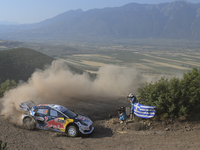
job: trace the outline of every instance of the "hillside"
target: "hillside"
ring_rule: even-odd
[[[43,70],[46,65],[51,65],[51,62],[56,59],[54,59],[42,53],[31,49],[25,48],[15,48],[17,49],[4,50],[0,51],[0,83],[5,82],[5,80],[9,79],[12,80],[12,79],[16,81],[17,82],[20,80],[27,81],[28,78],[31,77],[32,73],[37,69],[41,69]],[[76,68],[70,65],[68,65],[70,69],[73,73],[82,74],[83,74],[84,71],[78,68]],[[88,73],[91,77],[91,79],[95,78],[96,74],[92,74]]]
[[[4,82],[7,79],[13,79],[17,82],[20,80],[28,81],[27,80],[35,70],[36,69],[43,69],[45,65],[51,64],[51,63],[54,59],[46,55],[41,53],[34,50],[29,49],[25,48],[18,48],[16,49],[12,49],[8,50],[0,51],[0,83]]]
[[[10,26],[0,26],[0,38],[8,40],[16,40],[33,41],[42,40],[46,41],[57,40],[72,40],[87,41],[115,39],[149,38],[179,39],[190,39],[196,40],[200,39],[200,3],[195,4],[184,1],[176,1],[169,3],[164,3],[152,5],[153,4],[142,4],[132,3],[119,7],[99,9],[92,9],[84,12],[81,10],[74,10],[68,11],[50,19],[37,23],[28,25]]]

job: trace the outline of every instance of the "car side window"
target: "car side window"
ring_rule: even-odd
[[[54,110],[50,110],[50,116],[57,117],[58,117],[58,112]]]
[[[37,112],[39,114],[47,115],[48,113],[48,109],[38,109]]]
[[[64,115],[59,112],[58,113],[58,117],[66,118],[64,116]]]

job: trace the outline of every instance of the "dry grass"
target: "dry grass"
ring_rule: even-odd
[[[58,59],[61,60],[74,65],[80,65],[78,63],[68,60],[62,59]]]
[[[154,56],[147,54],[143,54],[146,56],[155,58],[169,61],[170,62],[175,62],[183,64],[193,65],[196,66],[200,66],[200,63],[195,63],[193,62],[191,63],[183,61],[176,60],[165,58]]]
[[[107,65],[105,63],[101,63],[92,61],[86,61],[84,60],[80,62],[77,62],[77,63],[73,61],[62,59],[58,59],[64,61],[71,64],[79,66],[84,65],[94,66],[97,67]],[[80,65],[80,63],[81,63],[81,64]]]
[[[194,59],[184,58],[183,59],[188,61],[192,61]]]
[[[88,72],[97,74],[97,71],[89,70],[92,69],[97,69],[102,66],[104,66],[108,64],[116,64],[136,68],[141,71],[143,75],[148,72],[151,76],[152,77],[157,77],[159,73],[163,77],[162,70],[159,68],[164,67],[173,68],[171,72],[170,73],[172,74],[175,72],[172,72],[174,69],[181,71],[191,70],[191,67],[196,67],[200,66],[200,64],[197,60],[199,60],[197,58],[200,58],[200,54],[199,53],[191,55],[190,54],[174,53],[168,52],[159,51],[155,52],[143,52],[145,53],[139,52],[134,52],[132,53],[144,55],[143,59],[142,57],[136,62],[123,62],[123,60],[120,60],[116,59],[114,55],[119,55],[118,53],[112,54],[112,56],[103,55],[99,54],[80,54],[72,55],[72,58],[76,58],[74,59],[61,59],[67,63],[76,66],[85,70]],[[165,54],[171,56],[171,58],[165,58],[163,54]],[[182,60],[177,60],[176,58],[177,56],[181,57]],[[154,72],[154,73],[150,71],[155,70],[155,68],[158,73],[158,74]],[[121,59],[125,59],[127,58],[123,56]],[[192,58],[196,58],[196,60],[195,60]],[[127,55],[129,54],[131,53],[127,53]]]
[[[117,118],[114,118],[107,120],[106,123],[107,124],[111,125],[119,123],[119,119]]]
[[[179,54],[182,56],[194,58],[200,58],[200,56],[197,55],[200,55],[199,53],[196,53],[196,56],[194,56],[183,54]],[[192,59],[191,58],[191,60],[192,60]]]
[[[139,63],[127,63],[124,65],[127,65],[135,68],[142,69],[154,69],[151,67],[149,67],[143,64]]]
[[[108,58],[112,58],[112,57],[104,55],[94,54],[79,54],[75,55],[71,55],[76,57],[78,56],[79,57],[99,57]]]
[[[78,55],[73,55],[74,57],[78,57],[81,59],[79,60],[84,60],[86,58],[96,58],[96,59],[101,61],[116,62],[121,63],[124,61],[118,60],[117,60],[113,57],[108,56],[104,55],[94,54],[76,54]]]
[[[146,59],[140,59],[143,61],[153,63],[157,65],[157,66],[162,65],[160,66],[165,66],[177,69],[185,70],[189,70],[190,68],[183,67],[175,65],[172,65],[170,64],[157,61]]]
[[[92,66],[97,66],[95,67],[99,66],[103,66],[107,64],[98,62],[91,61],[87,61],[83,60],[82,62],[81,60],[81,63]]]

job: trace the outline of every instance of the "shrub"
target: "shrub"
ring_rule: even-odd
[[[0,150],[4,150],[6,148],[7,144],[7,143],[2,144],[4,143],[0,140]]]
[[[193,68],[191,72],[189,70],[188,73],[183,73],[183,78],[181,79],[175,77],[169,80],[164,77],[154,83],[153,82],[149,83],[146,83],[144,87],[138,88],[138,92],[142,101],[140,102],[143,104],[152,106],[156,106],[156,114],[161,118],[166,117],[166,113],[171,118],[175,118],[183,116],[186,116],[192,113],[198,112],[200,107],[200,72],[197,68]]]
[[[0,97],[2,97],[5,91],[6,91],[14,87],[16,87],[17,84],[16,83],[14,80],[9,80],[9,79],[4,82],[5,83],[0,84]]]

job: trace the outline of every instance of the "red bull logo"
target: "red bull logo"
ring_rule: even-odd
[[[62,125],[66,123],[64,121],[62,124],[59,120],[61,119],[57,118],[53,119],[54,120],[47,121],[48,119],[49,118],[45,117],[45,123],[48,124],[44,127],[48,128],[61,129],[65,129],[64,125]]]

